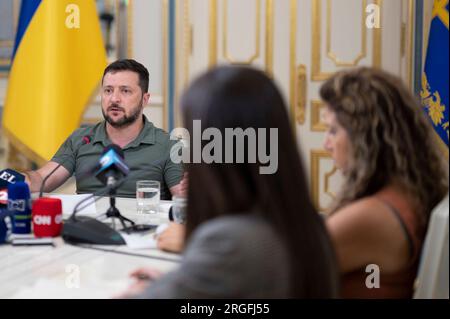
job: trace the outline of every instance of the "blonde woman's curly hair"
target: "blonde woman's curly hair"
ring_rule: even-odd
[[[331,211],[335,211],[353,201],[373,194],[393,181],[398,184],[418,203],[415,203],[422,222],[427,223],[430,211],[444,197],[448,190],[448,172],[442,155],[438,149],[432,127],[426,118],[419,101],[405,86],[401,79],[379,69],[364,67],[338,72],[322,85],[320,92],[321,97],[330,110],[336,114],[337,121],[347,131],[352,147],[352,164],[346,173],[344,187]]]

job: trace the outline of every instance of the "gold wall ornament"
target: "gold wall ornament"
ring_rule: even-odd
[[[127,15],[127,54],[128,58],[132,58],[133,56],[133,6],[133,0],[128,0]]]
[[[311,164],[311,174],[310,178],[311,182],[311,188],[313,203],[319,212],[325,212],[326,208],[322,207],[320,203],[320,161],[324,159],[331,159],[330,153],[324,150],[311,150],[310,156]]]
[[[312,0],[312,64],[311,77],[312,81],[324,81],[331,77],[334,72],[325,72],[321,70],[322,54],[322,47],[321,43],[322,35],[322,0]],[[374,28],[373,31],[372,65],[375,67],[381,67],[382,55],[381,56],[382,48],[382,27],[380,28]],[[382,10],[383,4],[383,0],[374,0],[374,4],[378,5]],[[356,60],[350,62],[356,66],[363,57],[358,56]],[[363,17],[363,30],[365,30],[365,20]],[[362,44],[363,50],[364,54],[364,44]],[[341,61],[345,65],[349,65],[346,63]],[[330,24],[328,21],[327,23],[328,27]],[[366,36],[365,42],[367,42],[367,38]]]
[[[209,25],[210,23],[209,32],[209,66],[210,68],[216,65],[217,63],[217,20],[218,14],[217,16],[218,5],[217,0],[210,0],[209,3]]]
[[[307,97],[307,77],[306,66],[302,64],[297,67],[297,89],[296,104],[295,102],[296,108],[295,116],[297,124],[303,125],[305,122],[306,111]]]
[[[332,198],[334,201],[337,197],[337,194],[331,190],[330,185],[330,180],[338,171],[337,167],[334,165],[331,171],[325,174],[325,194],[326,194]]]
[[[311,131],[316,132],[325,132],[327,129],[326,125],[323,122],[321,116],[321,112],[324,107],[325,109],[325,105],[322,101],[318,100],[312,100],[311,103]]]
[[[363,0],[362,5],[362,14],[361,18],[362,22],[361,31],[361,51],[358,53],[356,58],[352,61],[344,61],[338,58],[336,54],[332,52],[331,43],[331,22],[332,18],[331,14],[332,10],[331,0],[327,0],[327,19],[326,21],[327,25],[326,38],[327,56],[333,61],[336,66],[341,67],[350,67],[358,65],[361,60],[367,56],[367,28],[365,24],[365,10],[367,6],[367,0]]]
[[[296,66],[296,48],[297,26],[297,0],[290,0],[290,53],[290,86],[289,90],[290,94],[289,98],[290,100],[290,111],[293,130],[296,131],[296,120],[295,116],[296,110],[296,75],[297,71]]]
[[[223,50],[223,56],[228,62],[232,64],[236,64],[251,65],[254,61],[260,57],[260,48],[261,10],[261,0],[256,0],[256,10],[255,43],[255,51],[247,60],[239,61],[230,54],[228,50],[228,0],[223,0],[223,28],[222,32]]]
[[[228,25],[228,0],[222,0],[223,5],[222,12],[222,32],[220,35],[222,43],[221,53],[224,60],[231,64],[250,65],[261,57],[261,25],[262,7],[261,0],[256,0],[256,6],[255,41],[255,52],[253,52],[249,58],[243,60],[239,60],[232,56],[228,47],[229,42]],[[269,76],[273,77],[273,49],[274,27],[274,0],[266,0],[265,15],[265,33],[264,37],[265,41],[265,69]],[[218,62],[218,15],[219,9],[218,4],[218,0],[209,0],[209,67],[215,66]]]
[[[381,20],[381,24],[380,28],[374,28],[373,31],[373,45],[372,62],[372,66],[378,68],[382,67],[382,33],[383,23]],[[383,0],[374,0],[374,3],[380,8],[381,12],[383,8]],[[383,17],[383,13],[381,16]]]

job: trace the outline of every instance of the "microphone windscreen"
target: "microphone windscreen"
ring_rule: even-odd
[[[94,173],[95,177],[99,180],[104,184],[107,184],[109,178],[112,177],[116,181],[123,176],[127,176],[130,170],[126,164],[124,160],[123,154],[123,150],[115,144],[112,144],[105,148],[106,153],[103,154],[99,160],[98,170]],[[118,153],[119,150],[122,155]]]
[[[8,229],[6,223],[3,218],[0,218],[0,244],[4,243],[6,242]]]
[[[7,224],[5,220],[6,217],[11,216],[11,212],[5,209],[0,209],[0,244],[5,243],[7,239],[8,233],[8,229],[9,231]]]
[[[124,153],[121,147],[115,144],[111,144],[104,148],[102,155],[103,155],[110,151],[110,150],[114,150],[117,154],[118,155],[123,159],[124,159]]]
[[[60,199],[56,198],[49,198],[43,197],[35,200],[33,204],[32,211],[32,215],[33,229],[35,237],[56,237],[60,235],[62,228],[62,203]]]
[[[24,182],[16,182],[18,183],[8,185],[8,199],[11,200],[22,199],[26,198],[29,199],[30,197],[30,192],[28,184]]]
[[[13,214],[13,234],[31,234],[31,206],[30,191],[28,185],[24,182],[15,182],[17,183],[8,185],[8,208]]]
[[[0,170],[0,188],[6,188],[9,184],[13,184],[17,182],[21,182],[25,181],[25,176],[22,174],[14,170],[10,169]]]
[[[8,192],[7,188],[0,188],[0,208],[5,207],[7,204],[8,196]]]

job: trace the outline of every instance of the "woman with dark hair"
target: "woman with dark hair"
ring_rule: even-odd
[[[417,100],[402,83],[400,79],[380,70],[368,68],[358,68],[337,73],[321,86],[320,94],[327,107],[323,118],[329,129],[323,146],[331,153],[337,167],[343,172],[345,182],[327,220],[327,225],[334,244],[342,276],[342,296],[352,298],[411,298],[421,249],[431,211],[448,192],[448,175],[436,145],[431,126],[427,121]]]
[[[146,298],[329,298],[337,296],[337,274],[330,242],[322,219],[315,210],[309,198],[306,180],[281,94],[272,81],[262,72],[242,67],[221,67],[208,72],[193,83],[182,98],[181,106],[187,131],[193,136],[194,121],[200,120],[203,129],[212,128],[226,137],[226,129],[241,129],[246,132],[255,130],[258,145],[252,145],[249,137],[242,148],[227,140],[215,151],[232,152],[233,163],[187,163],[186,168],[189,175],[187,219],[185,238],[186,245],[182,262],[178,270],[169,273],[153,282],[146,289],[140,282],[125,295]],[[277,152],[278,160],[277,170],[272,174],[261,174],[261,161],[250,161],[250,152],[268,148]],[[144,275],[155,277],[155,271],[142,269],[135,272],[135,276]],[[270,129],[278,131],[276,143],[268,143]],[[190,142],[190,157],[195,157],[193,144],[200,141]],[[245,150],[244,161],[236,161],[241,150]],[[210,141],[202,141],[203,147]]]

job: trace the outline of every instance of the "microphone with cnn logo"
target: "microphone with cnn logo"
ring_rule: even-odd
[[[32,217],[33,229],[35,237],[57,237],[60,235],[62,228],[62,203],[60,199],[54,198],[43,197],[35,200],[32,207]]]

